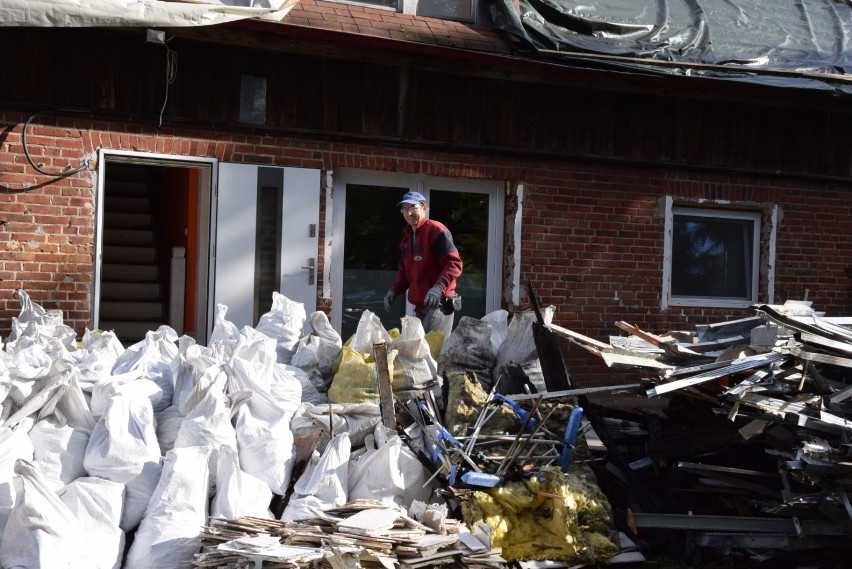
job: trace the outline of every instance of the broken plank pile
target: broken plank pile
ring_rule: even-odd
[[[553,325],[554,334],[599,356],[612,369],[642,375],[643,386],[629,396],[580,397],[601,443],[604,459],[594,464],[603,488],[618,513],[617,524],[636,537],[681,557],[711,551],[740,566],[769,562],[774,565],[828,562],[852,548],[852,507],[848,493],[852,484],[852,362],[852,319],[822,316],[805,301],[789,301],[783,305],[754,305],[752,317],[698,327],[693,331],[657,335],[620,321],[616,326],[627,333],[601,342]]]
[[[317,519],[289,522],[261,518],[215,519],[202,531],[203,552],[196,554],[195,567],[245,567],[247,562],[258,563],[264,567],[323,566],[384,567],[399,566],[404,568],[429,567],[451,563],[465,567],[495,567],[505,564],[505,560],[491,548],[488,529],[476,528],[473,533],[456,520],[442,518],[437,530],[411,518],[398,508],[385,507],[374,501],[361,500],[324,512],[318,512]],[[420,504],[422,513],[426,511],[425,505]]]

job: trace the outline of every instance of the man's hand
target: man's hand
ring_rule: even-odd
[[[424,307],[428,309],[433,309],[438,307],[440,303],[444,288],[441,284],[434,284],[427,293],[424,300]]]
[[[397,295],[392,288],[387,293],[384,298],[384,306],[386,311],[390,313],[393,303],[395,302]]]

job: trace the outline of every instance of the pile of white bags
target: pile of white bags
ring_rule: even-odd
[[[384,453],[383,468],[396,469],[418,482],[417,497],[423,498],[426,474],[413,455],[401,457],[398,440],[388,440],[386,451],[371,436],[381,417],[376,402],[331,406],[317,386],[328,385],[342,343],[322,313],[311,315],[311,335],[299,337],[307,322],[303,306],[275,293],[271,311],[259,319],[258,327],[238,329],[226,319],[227,307],[219,305],[209,346],[203,346],[165,326],[147,333],[145,339],[125,349],[112,332],[86,331],[79,344],[59,311],[44,310],[18,290],[22,308],[5,343],[0,344],[0,568],[186,569],[201,549],[200,532],[212,516],[235,518],[241,516],[274,517],[272,505],[290,495],[287,514],[300,518],[347,502],[351,469],[359,481],[355,495],[370,493],[362,467],[350,466],[350,451],[358,451],[362,466]],[[335,433],[322,441],[299,480],[293,480],[296,432]],[[397,487],[388,498],[406,506],[412,501]],[[303,363],[307,370],[290,364],[292,360]],[[398,486],[400,475],[389,473]],[[371,447],[363,447],[369,435]]]
[[[211,516],[235,518],[244,515],[299,520],[355,499],[370,498],[407,509],[413,502],[428,502],[436,482],[398,435],[383,428],[370,360],[375,342],[386,341],[394,392],[418,392],[441,378],[418,319],[405,317],[400,335],[392,339],[375,315],[365,312],[355,337],[345,347],[323,312],[306,317],[303,306],[275,292],[271,311],[260,318],[258,326],[239,329],[226,319],[227,307],[218,305],[209,346],[203,346],[165,326],[147,333],[145,339],[126,349],[111,331],[86,331],[79,343],[59,311],[43,309],[18,290],[22,311],[11,323],[11,334],[0,346],[0,569],[70,568],[93,569],[187,569],[201,548],[200,532]],[[486,354],[482,366],[491,366],[507,335],[505,312],[462,329],[475,329],[481,342],[466,353]],[[317,446],[295,480],[296,441],[313,439]],[[368,397],[351,398],[353,377],[358,379]],[[327,402],[335,384],[348,400]],[[448,369],[462,364],[446,357],[441,360]],[[346,353],[359,355],[356,367],[345,357]],[[449,344],[462,353],[462,338]],[[518,358],[530,357],[527,343]]]

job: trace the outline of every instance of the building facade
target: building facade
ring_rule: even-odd
[[[0,337],[8,337],[10,320],[21,310],[13,291],[20,288],[43,307],[61,309],[66,323],[81,335],[88,328],[113,328],[127,342],[164,323],[205,342],[221,305],[236,325],[254,324],[270,305],[273,290],[328,314],[334,327],[347,338],[365,309],[377,313],[390,328],[402,314],[385,314],[381,301],[393,275],[402,220],[395,203],[412,188],[428,196],[431,215],[449,225],[465,260],[463,315],[478,317],[497,309],[528,310],[531,285],[540,304],[555,306],[554,323],[604,341],[623,320],[655,333],[748,316],[750,304],[806,299],[831,316],[843,316],[852,308],[852,113],[845,95],[833,91],[608,69],[517,55],[506,37],[486,23],[458,22],[376,8],[316,0],[299,3],[282,22],[246,21],[208,27],[167,29],[165,44],[147,43],[145,29],[81,28],[7,28],[0,41],[13,56],[0,61]],[[565,364],[582,383],[606,382],[609,372],[593,356],[566,345]]]

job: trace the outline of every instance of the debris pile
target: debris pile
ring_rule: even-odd
[[[0,567],[38,567],[156,569],[196,567],[375,566],[424,567],[450,563],[489,568],[532,559],[557,559],[567,563],[602,563],[631,545],[616,532],[612,512],[591,471],[575,391],[556,392],[539,364],[532,315],[497,312],[479,320],[463,318],[449,339],[426,337],[418,319],[405,317],[400,330],[386,331],[377,317],[365,311],[355,335],[344,344],[320,311],[307,317],[302,306],[274,293],[271,310],[253,327],[239,329],[226,319],[227,307],[219,305],[208,347],[165,326],[148,332],[143,341],[125,348],[111,331],[87,331],[79,342],[58,311],[45,310],[18,290],[22,308],[0,353]]]
[[[600,482],[616,511],[616,523],[640,544],[646,542],[682,558],[712,551],[738,566],[766,563],[775,566],[809,564],[834,567],[852,548],[852,508],[848,493],[852,479],[852,406],[852,319],[821,315],[806,301],[789,301],[783,305],[754,305],[754,316],[656,336],[624,321],[615,324],[628,335],[611,336],[605,343],[553,325],[554,334],[599,356],[611,369],[643,377],[630,396],[580,397],[585,411],[602,442],[605,458],[594,464]]]

